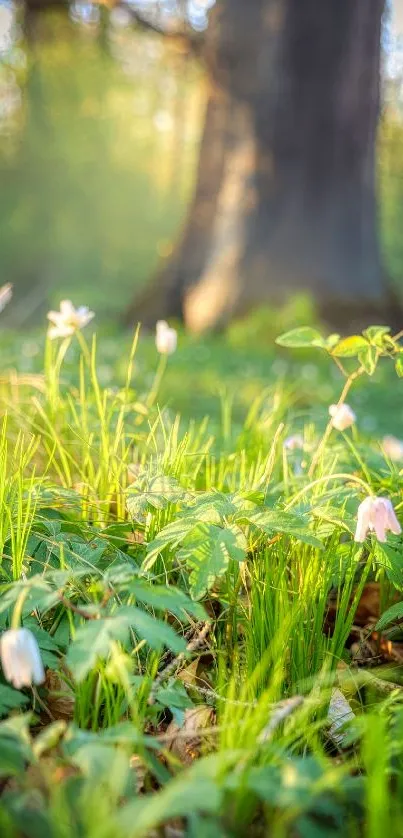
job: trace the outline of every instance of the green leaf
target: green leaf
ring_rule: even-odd
[[[236,507],[232,501],[232,496],[219,492],[206,492],[198,496],[189,509],[191,516],[201,522],[211,523],[219,525],[223,523],[224,518],[228,518],[236,512]]]
[[[77,682],[82,681],[97,662],[98,658],[106,658],[109,654],[112,642],[118,640],[122,642],[127,641],[129,624],[125,617],[118,615],[113,617],[89,621],[77,630],[74,640],[70,646],[66,658],[66,662]]]
[[[30,713],[22,716],[12,716],[0,724],[0,777],[13,776],[17,775],[26,770],[26,764],[32,761],[32,753],[28,728],[31,717]]]
[[[4,684],[0,684],[0,715],[4,715],[10,711],[19,708],[28,702],[29,698],[22,693]]]
[[[167,548],[173,549],[179,545],[190,532],[198,526],[198,520],[191,515],[180,517],[163,528],[155,539],[149,543],[147,550],[147,554],[142,566],[143,571],[149,571],[162,551]]]
[[[168,505],[172,503],[176,504],[191,498],[189,494],[178,482],[174,477],[163,475],[151,476],[146,476],[136,481],[135,485],[130,487],[128,491],[127,499],[126,503],[129,514],[133,517],[141,516],[148,512],[150,509],[155,510],[165,509]]]
[[[359,353],[368,348],[368,341],[363,337],[358,335],[354,335],[343,339],[336,344],[333,348],[331,354],[337,357],[357,357]]]
[[[162,706],[171,708],[171,707],[183,710],[194,707],[192,700],[189,697],[184,685],[181,681],[177,680],[166,687],[160,687],[156,693],[156,699]]]
[[[200,524],[184,541],[182,549],[178,553],[178,559],[183,559],[191,570],[189,581],[192,597],[199,600],[213,585],[216,579],[224,574],[231,559],[238,561],[243,561],[246,555],[247,545],[245,537],[241,529],[235,525],[225,529],[209,524]]]
[[[25,754],[18,741],[14,738],[2,736],[0,735],[0,778],[21,774],[25,769]]]
[[[387,626],[395,621],[403,618],[403,600],[402,602],[396,603],[386,610],[376,624],[375,629],[381,631]]]
[[[131,838],[138,838],[149,834],[159,825],[170,819],[189,816],[197,812],[218,812],[222,799],[222,791],[214,780],[206,776],[201,776],[191,771],[182,772],[157,793],[146,795],[128,803],[121,808],[118,818],[122,833],[130,834]]]
[[[66,661],[74,676],[77,681],[82,681],[91,669],[95,667],[98,659],[108,658],[113,642],[117,641],[127,644],[130,626],[154,649],[160,649],[165,645],[176,654],[182,652],[186,646],[184,639],[176,634],[173,628],[161,620],[134,606],[127,606],[121,608],[116,615],[98,620],[91,620],[77,630],[75,638],[68,651]]]
[[[318,330],[311,327],[299,327],[283,334],[275,340],[278,345],[290,348],[304,348],[312,346],[316,347],[325,348],[326,346],[326,342]]]
[[[323,543],[313,535],[309,527],[309,522],[301,516],[277,510],[267,508],[261,509],[251,511],[247,510],[240,513],[237,520],[248,522],[264,532],[270,535],[274,532],[282,533],[319,549],[324,549]]]
[[[389,544],[377,542],[375,548],[375,555],[378,565],[384,569],[387,577],[397,590],[403,591],[403,565],[400,549],[395,549]]]
[[[340,338],[340,335],[336,333],[333,333],[327,337],[326,342],[326,347],[328,351],[331,351],[335,345],[339,342]]]
[[[66,732],[67,724],[65,720],[57,720],[47,725],[43,729],[35,738],[32,748],[34,755],[38,759],[46,752],[55,748]]]
[[[185,650],[186,644],[184,638],[176,633],[172,626],[162,620],[157,618],[143,610],[134,606],[129,606],[121,609],[122,617],[126,617],[128,623],[137,633],[141,638],[145,639],[151,648],[158,650],[164,645],[176,654],[178,654]]]
[[[386,326],[371,326],[363,331],[363,335],[368,339],[370,343],[378,347],[378,348],[382,348],[384,343],[384,337],[390,332],[390,328]]]
[[[185,593],[178,588],[147,584],[139,581],[134,581],[127,589],[135,595],[138,600],[155,609],[172,613],[180,619],[184,619],[187,613],[191,615],[198,620],[206,620],[206,613],[203,607],[189,598]]]
[[[403,353],[397,357],[395,364],[395,369],[397,374],[399,378],[403,378]]]
[[[377,360],[377,354],[376,349],[372,346],[368,345],[366,349],[358,353],[358,358],[360,363],[364,368],[367,374],[371,376],[374,372],[376,368]]]

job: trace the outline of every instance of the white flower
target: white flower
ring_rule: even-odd
[[[45,674],[39,648],[36,639],[30,630],[23,628],[6,630],[0,637],[0,658],[5,678],[17,689],[42,683],[45,679]]]
[[[368,496],[359,506],[357,516],[357,525],[354,540],[361,543],[364,542],[368,532],[374,531],[378,540],[381,542],[386,542],[386,532],[390,531],[396,535],[400,534],[402,530],[390,500],[382,497],[374,497]]]
[[[329,408],[329,413],[332,418],[331,421],[332,426],[337,430],[342,431],[353,425],[356,420],[356,415],[347,403],[338,405],[332,404]]]
[[[78,330],[83,328],[91,321],[94,316],[94,312],[90,311],[88,307],[82,306],[76,309],[69,300],[63,300],[60,304],[60,311],[50,311],[47,316],[52,324],[49,328],[48,333],[50,339],[61,337],[68,337],[72,335]]]
[[[298,450],[302,450],[304,447],[304,440],[301,434],[295,434],[286,438],[284,442],[284,448],[289,451]]]
[[[403,460],[403,442],[397,438],[392,435],[388,435],[383,438],[382,443],[382,447],[385,454],[393,461],[398,461]]]
[[[175,352],[177,345],[177,333],[175,329],[169,327],[166,321],[158,321],[156,325],[156,346],[159,353],[169,355]]]
[[[12,283],[7,283],[0,288],[0,312],[3,310],[10,300],[12,296]]]

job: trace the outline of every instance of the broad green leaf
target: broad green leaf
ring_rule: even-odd
[[[367,374],[371,376],[374,372],[376,368],[377,360],[377,354],[376,349],[372,346],[368,345],[366,349],[358,353],[358,358],[360,363],[364,368]]]
[[[403,376],[403,353],[401,353],[397,358],[395,362],[395,369],[397,374],[401,379]]]
[[[316,347],[325,348],[326,346],[326,342],[318,330],[311,327],[300,327],[283,334],[275,340],[278,345],[290,348],[304,348],[312,346]]]
[[[231,559],[238,561],[243,561],[246,555],[247,545],[245,537],[241,529],[235,525],[225,529],[209,524],[200,524],[184,541],[182,549],[178,553],[178,559],[182,559],[191,570],[189,580],[192,597],[199,600],[213,585],[216,579],[224,574]]]
[[[363,337],[358,335],[354,335],[343,339],[336,344],[333,348],[331,354],[337,357],[357,357],[359,353],[368,347],[368,341]]]
[[[155,609],[172,613],[180,619],[184,619],[187,612],[198,620],[202,620],[206,619],[206,613],[203,607],[189,598],[185,593],[178,588],[147,584],[146,582],[134,581],[127,589],[135,595],[138,600]]]
[[[198,526],[198,519],[191,515],[187,515],[176,519],[161,530],[158,535],[153,541],[149,543],[147,550],[147,554],[142,566],[144,571],[149,571],[162,551],[168,547],[172,549],[178,546],[189,533]]]
[[[340,335],[336,333],[333,333],[327,337],[326,342],[326,347],[328,351],[331,351],[335,345],[339,342],[340,338]]]
[[[8,686],[0,683],[0,715],[4,715],[10,711],[19,708],[28,702],[28,697],[19,691],[15,690]]]
[[[324,545],[320,540],[313,535],[309,527],[309,522],[301,516],[278,510],[266,508],[251,511],[247,510],[239,513],[237,517],[237,521],[245,521],[255,526],[267,534],[280,533],[294,537],[298,540],[317,548],[323,549]]]
[[[116,615],[97,620],[91,620],[77,630],[74,640],[69,648],[66,659],[67,664],[77,681],[83,680],[91,669],[95,666],[98,659],[106,659],[109,654],[114,641],[127,643],[130,626],[154,649],[159,649],[165,645],[176,654],[184,650],[186,645],[184,639],[176,634],[171,626],[134,606],[121,607]]]
[[[227,518],[236,512],[236,507],[232,501],[232,496],[219,492],[206,492],[196,497],[189,509],[190,514],[199,521],[218,525],[223,523],[224,518]]]
[[[77,682],[82,681],[97,662],[98,658],[106,658],[109,654],[112,642],[118,640],[122,642],[127,641],[129,625],[125,617],[118,615],[111,617],[89,621],[77,630],[75,637],[68,650],[66,662]]]
[[[126,503],[129,514],[134,518],[143,515],[151,509],[164,509],[171,503],[175,504],[192,498],[189,494],[178,482],[174,477],[163,475],[155,475],[151,477],[147,476],[136,481],[135,485],[131,486],[128,491]]]
[[[390,332],[390,328],[386,326],[371,326],[363,331],[363,335],[369,340],[369,342],[380,348],[383,346],[384,341],[384,337]]]
[[[128,834],[132,838],[139,838],[149,834],[159,825],[170,819],[189,816],[197,812],[218,812],[222,799],[222,792],[217,783],[206,776],[199,776],[189,770],[187,773],[182,772],[159,791],[139,798],[126,804],[122,807],[118,816],[118,821],[122,831]]]
[[[403,601],[396,603],[386,610],[379,620],[375,626],[376,630],[381,631],[389,625],[395,621],[403,618]]]
[[[385,570],[387,578],[391,581],[396,589],[403,591],[403,565],[401,551],[400,549],[395,549],[389,544],[377,542],[375,548],[375,556],[378,564]]]
[[[54,590],[46,579],[38,574],[33,577],[19,581],[10,586],[5,586],[0,589],[0,614],[12,609],[21,593],[24,592],[23,612],[23,616],[31,613],[33,610],[46,611],[53,607],[59,600],[58,592]]]
[[[28,713],[23,715],[13,716],[0,723],[0,777],[4,777],[12,775],[16,775],[26,770],[27,763],[31,762],[33,756],[31,746],[28,726],[32,719],[31,714]]]
[[[156,699],[162,706],[169,707],[173,707],[182,710],[193,707],[194,705],[192,701],[189,697],[184,685],[180,680],[176,680],[175,682],[170,684],[166,687],[160,687],[156,693]]]
[[[134,606],[128,606],[121,609],[122,617],[126,617],[128,623],[142,639],[145,639],[151,648],[158,650],[165,646],[176,654],[178,654],[186,649],[186,643],[183,637],[177,634],[171,625],[141,609]]]
[[[0,778],[2,778],[22,774],[26,767],[25,763],[26,757],[24,746],[20,742],[20,741],[12,737],[8,737],[0,735]]]
[[[324,522],[332,524],[334,528],[341,528],[351,533],[355,531],[356,522],[355,518],[347,513],[345,509],[334,508],[328,505],[324,507],[319,506],[312,508],[311,513],[314,517]]]
[[[65,720],[58,720],[46,725],[35,738],[32,748],[34,754],[36,758],[40,758],[43,754],[52,749],[57,745],[66,732],[67,724]]]

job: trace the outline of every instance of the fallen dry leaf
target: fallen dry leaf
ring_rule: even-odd
[[[206,737],[201,738],[202,731],[213,726],[215,720],[215,716],[213,708],[202,704],[194,708],[187,709],[184,714],[184,724],[180,727],[175,721],[171,721],[166,731],[166,737],[170,739],[168,748],[183,764],[189,764],[199,757],[201,748],[201,744],[206,742]]]
[[[66,682],[61,674],[52,670],[47,670],[46,677],[45,686],[48,692],[46,702],[49,711],[54,719],[63,719],[67,721],[71,720],[74,715],[75,697],[73,691]]]

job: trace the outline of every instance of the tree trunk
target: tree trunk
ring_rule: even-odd
[[[384,0],[225,0],[218,6],[209,28],[205,53],[211,81],[195,194],[182,237],[171,260],[148,295],[153,317],[182,313],[189,327],[198,332],[225,322],[234,314],[266,301],[280,301],[294,292],[311,292],[321,308],[336,318],[366,310],[377,319],[386,311],[387,292],[383,277],[377,229],[375,162],[376,133],[379,105],[379,77],[381,22]],[[132,307],[132,316],[147,317],[147,308]]]

